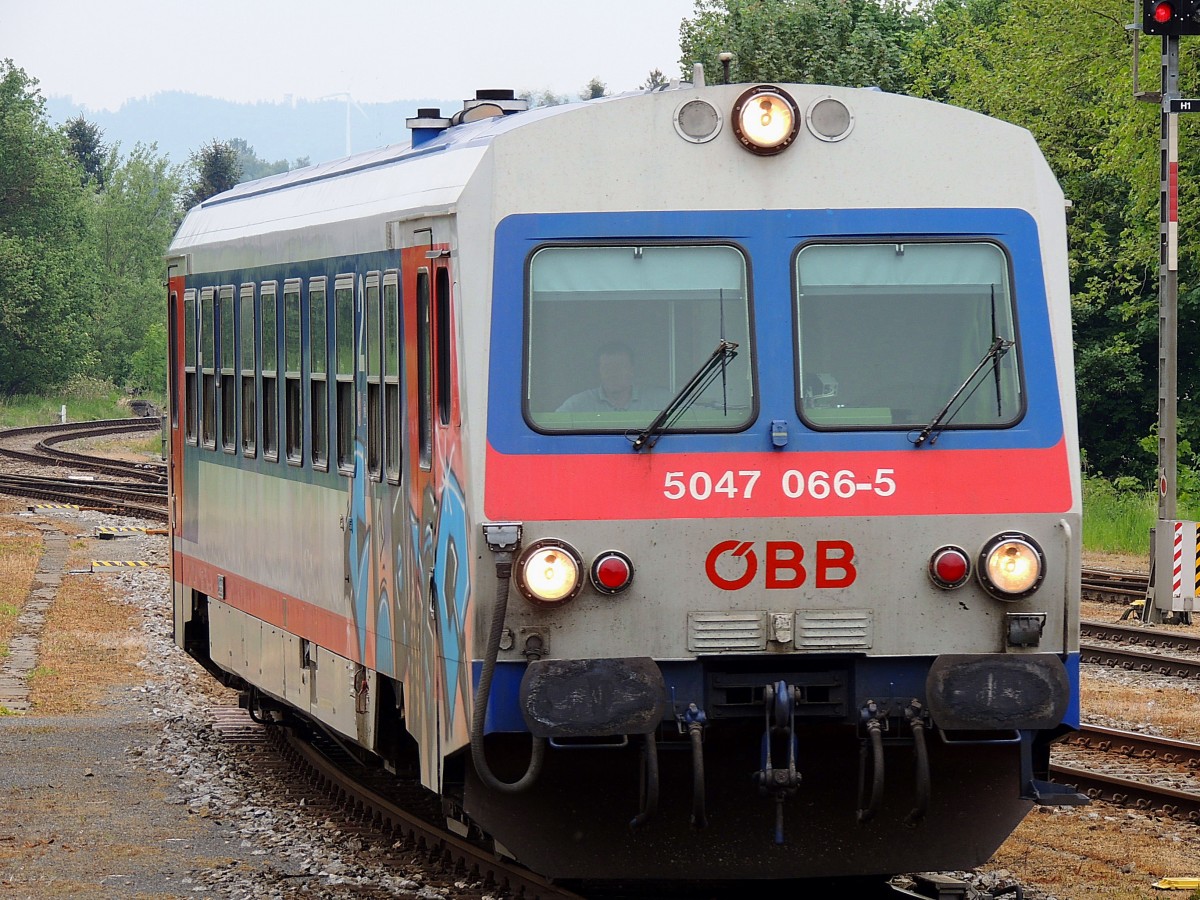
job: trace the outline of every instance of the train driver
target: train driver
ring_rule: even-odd
[[[558,412],[604,412],[634,410],[660,410],[670,402],[672,395],[663,388],[641,387],[635,383],[633,353],[627,345],[619,341],[610,341],[600,346],[596,355],[599,386],[582,391],[567,398],[558,408]]]

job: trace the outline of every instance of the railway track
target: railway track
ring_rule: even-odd
[[[167,521],[166,470],[162,464],[128,462],[60,449],[55,445],[73,440],[117,434],[155,430],[160,427],[159,419],[134,418],[11,429],[0,432],[0,456],[42,468],[98,473],[109,477],[103,481],[94,476],[57,474],[53,476],[34,475],[27,472],[0,472],[0,493],[73,506],[161,521]]]
[[[1200,766],[1200,744],[1084,724],[1078,733],[1064,742],[1067,747],[1082,751],[1088,762],[1086,768],[1054,763],[1049,768],[1056,782],[1072,786],[1091,797],[1114,805],[1195,822],[1200,821],[1200,788],[1191,787],[1195,782],[1195,772]],[[1132,764],[1150,764],[1152,771],[1140,773],[1140,777],[1130,777],[1129,773],[1116,769],[1127,769]],[[1189,784],[1189,788],[1183,789],[1167,781]],[[1120,756],[1118,763],[1109,761]]]
[[[311,729],[298,720],[288,725],[255,723],[241,708],[219,707],[209,710],[214,729],[224,741],[244,745],[247,753],[271,757],[257,761],[254,768],[272,767],[293,791],[305,795],[305,807],[323,817],[336,810],[365,841],[421,854],[443,871],[459,873],[469,880],[482,882],[488,894],[500,893],[525,900],[584,900],[579,896],[444,828],[440,803],[418,787],[406,788],[402,780],[374,766],[364,765],[346,746],[322,731]],[[390,854],[367,850],[375,862],[387,863]],[[405,861],[400,857],[395,862],[399,870]]]
[[[1081,593],[1083,599],[1126,604],[1133,600],[1144,598],[1148,587],[1148,575],[1091,568],[1083,568],[1081,575]]]

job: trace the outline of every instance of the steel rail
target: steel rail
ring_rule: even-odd
[[[1080,644],[1080,662],[1100,664],[1131,671],[1185,678],[1200,678],[1200,660],[1190,660],[1159,654],[1153,654],[1094,645]]]
[[[1092,798],[1122,807],[1130,807],[1147,812],[1194,822],[1200,821],[1200,794],[1185,791],[1149,783],[1051,763],[1050,772],[1058,783],[1074,788]]]
[[[13,428],[0,431],[0,455],[44,466],[60,466],[99,472],[146,481],[165,483],[165,466],[151,463],[135,463],[109,459],[57,449],[52,444],[102,435],[154,430],[160,427],[158,418],[133,418]],[[40,434],[49,435],[34,445],[36,452],[15,449],[3,445],[13,439],[26,438]]]
[[[1137,573],[1120,572],[1084,567],[1081,573],[1081,591],[1083,598],[1108,602],[1128,603],[1132,599],[1140,599],[1145,597],[1148,587],[1148,575]]]
[[[489,884],[494,884],[507,893],[529,900],[582,900],[580,896],[550,882],[514,863],[508,862],[485,849],[461,838],[404,809],[393,801],[358,781],[327,755],[291,728],[278,727],[273,729],[289,751],[314,773],[315,777],[329,786],[364,817],[392,829],[403,839],[423,848],[433,856],[450,865],[462,866]]]
[[[1081,636],[1099,639],[1117,641],[1147,647],[1200,653],[1200,637],[1185,633],[1143,626],[1131,626],[1087,620],[1081,620],[1080,625]]]
[[[141,494],[123,499],[112,497],[109,491],[90,491],[83,482],[66,486],[57,479],[48,479],[41,483],[29,483],[28,476],[15,480],[0,474],[0,493],[56,503],[76,505],[82,508],[167,522],[168,514],[165,496],[158,505],[147,505],[133,500],[153,499]],[[106,499],[113,501],[105,505],[98,502]]]
[[[1078,731],[1065,739],[1063,743],[1097,751],[1193,768],[1200,768],[1200,744],[1147,734],[1113,729],[1085,723],[1081,725]]]

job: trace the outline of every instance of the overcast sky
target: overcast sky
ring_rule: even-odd
[[[358,103],[425,98],[470,98],[478,87],[546,91],[574,96],[595,76],[614,93],[635,88],[657,67],[669,78],[679,75],[679,24],[695,12],[692,0],[288,0],[0,0],[0,58],[8,58],[38,81],[43,96],[68,96],[87,108],[116,110],[125,100],[173,89],[238,101],[313,99],[348,91]]]

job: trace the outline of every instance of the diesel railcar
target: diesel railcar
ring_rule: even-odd
[[[507,92],[482,92],[451,116],[429,108],[410,121],[412,141],[241,185],[190,210],[169,251],[172,559],[176,642],[263,711],[298,712],[436,792],[453,827],[553,878],[783,878],[966,868],[984,861],[1033,805],[1082,799],[1046,781],[1050,742],[1078,724],[1080,501],[1063,194],[1028,131],[961,109],[872,90],[797,84],[703,85],[699,79],[650,91],[531,111]]]

